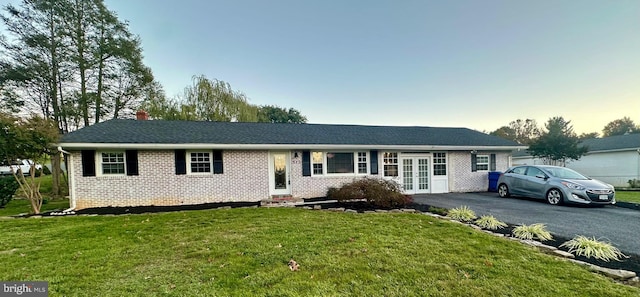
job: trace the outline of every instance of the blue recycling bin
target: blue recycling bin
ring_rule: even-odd
[[[497,186],[498,180],[502,172],[496,171],[492,172],[489,172],[488,175],[489,182],[488,191],[491,192],[497,192]]]

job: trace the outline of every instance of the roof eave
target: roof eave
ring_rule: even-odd
[[[223,144],[201,143],[180,143],[176,144],[170,143],[74,143],[60,143],[59,146],[67,150],[90,149],[138,149],[157,150],[180,149],[215,149],[238,150],[308,150],[316,149],[321,150],[339,149],[350,150],[357,150],[361,149],[370,150],[421,150],[474,151],[509,151],[526,148],[526,146],[500,146],[484,145],[466,146],[444,145],[375,145],[325,144]]]

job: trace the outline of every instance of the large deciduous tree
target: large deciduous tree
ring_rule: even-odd
[[[554,165],[564,165],[567,160],[579,160],[588,150],[588,148],[580,145],[580,141],[575,133],[571,124],[562,117],[554,117],[549,119],[545,125],[546,131],[543,131],[539,137],[530,144],[528,151],[532,156],[540,158],[547,164]]]
[[[291,108],[283,108],[276,106],[267,105],[263,106],[260,106],[258,110],[258,122],[279,123],[307,123],[307,118],[301,114],[298,110]]]
[[[0,113],[0,158],[9,161],[19,159],[27,159],[35,161],[42,161],[46,155],[51,155],[56,151],[54,145],[58,140],[58,130],[54,121],[42,117],[38,115],[33,115],[27,119],[20,118],[9,115],[5,113]],[[30,203],[33,213],[38,214],[43,202],[43,198],[40,192],[40,181],[36,177],[35,163],[32,163],[29,173],[12,170],[12,174],[20,186],[20,190]]]
[[[146,92],[147,98],[143,106],[152,118],[168,120],[228,121],[249,122],[294,123],[304,123],[308,120],[299,111],[292,108],[287,109],[274,106],[257,106],[249,103],[247,97],[242,92],[233,89],[229,83],[215,79],[209,79],[201,75],[193,77],[192,85],[185,87],[183,97],[167,98],[161,88],[155,87],[148,88]]]
[[[620,135],[635,133],[640,133],[640,125],[636,125],[631,118],[627,117],[623,117],[623,118],[615,120],[609,123],[604,127],[603,132],[604,137]]]
[[[536,121],[533,119],[529,119],[523,120],[518,118],[517,120],[510,122],[508,126],[503,126],[494,131],[489,134],[511,140],[524,145],[529,145],[539,136],[541,132]]]
[[[139,39],[128,30],[128,25],[118,19],[115,13],[107,9],[102,0],[23,0],[17,5],[5,5],[0,13],[0,21],[6,29],[7,36],[0,39],[0,61],[3,69],[0,73],[0,95],[4,100],[0,108],[11,111],[36,112],[56,122],[60,133],[66,133],[101,121],[105,119],[132,115],[142,102],[146,91],[153,82],[151,70],[142,63],[142,51]],[[54,193],[58,194],[60,160],[58,154],[51,155]]]

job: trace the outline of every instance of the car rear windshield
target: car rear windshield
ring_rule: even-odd
[[[570,169],[558,167],[559,168],[544,168],[553,176],[559,178],[571,179],[580,180],[587,180],[588,178],[584,176],[577,172]]]

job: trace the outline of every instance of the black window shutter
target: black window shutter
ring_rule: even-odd
[[[496,169],[496,154],[490,154],[490,171],[495,171]]]
[[[310,151],[306,150],[302,152],[302,175],[305,176],[311,176],[311,172],[310,155]]]
[[[182,175],[186,174],[186,151],[184,150],[175,150],[175,174],[178,175]]]
[[[137,150],[127,150],[125,151],[126,159],[126,174],[129,176],[135,176],[139,175],[138,169],[138,165]]]
[[[216,174],[223,174],[223,162],[222,151],[220,150],[213,150],[213,173]]]
[[[370,153],[370,174],[373,175],[377,175],[378,173],[378,151],[376,150],[371,150]]]
[[[472,172],[477,172],[477,155],[473,153],[471,155],[471,166]]]
[[[96,176],[95,167],[95,150],[82,150],[81,152],[82,164],[82,175],[85,177]]]

